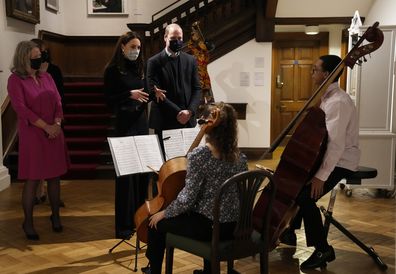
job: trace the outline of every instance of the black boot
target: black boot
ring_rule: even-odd
[[[311,256],[305,261],[301,264],[300,268],[303,269],[314,269],[318,267],[324,268],[328,265],[325,263],[335,260],[335,254],[334,250],[332,246],[329,246],[326,251],[321,251],[315,250]]]

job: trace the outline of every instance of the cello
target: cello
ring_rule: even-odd
[[[379,23],[377,22],[370,26],[363,35],[346,56],[330,74],[327,78],[318,88],[289,124],[276,139],[267,151],[263,155],[260,159],[273,152],[279,145],[290,131],[293,128],[301,121],[296,128],[282,154],[278,165],[273,175],[274,180],[277,185],[277,191],[273,206],[269,230],[269,246],[271,251],[277,246],[279,237],[289,224],[291,220],[296,214],[298,210],[295,200],[302,189],[314,176],[320,165],[326,150],[327,140],[327,133],[325,119],[325,114],[319,107],[314,107],[317,103],[321,95],[343,70],[345,66],[352,68],[358,62],[361,57],[374,51],[381,46],[384,38],[382,31],[378,27]],[[261,231],[263,227],[264,214],[265,209],[268,205],[269,198],[267,192],[262,192],[255,206],[253,214],[253,222],[256,230]],[[367,39],[367,44],[360,46]],[[265,168],[258,165],[257,168]]]
[[[158,188],[158,195],[151,200],[146,200],[144,204],[135,212],[134,219],[136,228],[137,238],[142,242],[147,243],[149,218],[152,215],[167,207],[177,196],[179,192],[183,189],[185,182],[187,163],[187,156],[181,156],[170,159],[163,164],[160,169],[158,175],[158,180],[157,184]],[[200,119],[198,124],[201,124],[201,128],[190,147],[187,154],[199,145],[205,133],[209,132],[213,128],[217,126],[219,122],[219,116],[220,114],[219,109],[215,108],[211,113],[212,119]]]

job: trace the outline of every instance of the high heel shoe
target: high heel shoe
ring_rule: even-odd
[[[63,226],[61,224],[55,225],[53,215],[51,215],[50,218],[52,226],[52,230],[55,232],[59,233],[63,231]]]
[[[39,239],[39,235],[37,233],[33,233],[31,234],[26,231],[24,224],[22,224],[22,228],[24,232],[27,239],[30,240],[38,241]]]

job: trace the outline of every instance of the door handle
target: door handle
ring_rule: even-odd
[[[283,112],[286,108],[287,107],[283,104],[279,104],[281,105],[277,105],[276,108],[280,111],[278,112]]]
[[[281,76],[278,74],[276,77],[276,87],[278,88],[282,88],[284,84],[281,80]]]

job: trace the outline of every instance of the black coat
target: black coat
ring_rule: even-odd
[[[153,89],[154,85],[161,89],[166,90],[166,100],[162,101],[158,103],[154,100],[151,105],[149,124],[150,128],[161,130],[188,127],[193,127],[197,124],[195,114],[200,102],[201,94],[201,90],[197,68],[196,59],[192,56],[183,52],[176,58],[172,58],[167,55],[165,50],[162,51],[149,59],[147,63],[147,72],[146,77],[148,88],[152,97],[154,97],[154,93]],[[182,110],[190,110],[193,114],[189,122],[185,125],[180,124],[177,120],[177,114]]]
[[[117,66],[108,66],[105,71],[104,76],[105,94],[107,103],[113,110],[116,116],[116,136],[124,136],[143,135],[148,134],[148,128],[146,110],[147,104],[134,100],[130,98],[130,91],[136,89],[140,89],[144,87],[145,81],[138,75],[137,70],[133,63],[129,62],[126,67],[127,69],[125,73],[121,73]]]

